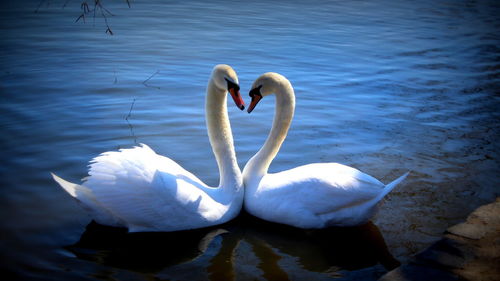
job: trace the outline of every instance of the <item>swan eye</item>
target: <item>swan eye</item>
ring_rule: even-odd
[[[240,88],[239,85],[233,82],[226,78],[224,78],[227,82],[227,87],[229,92],[230,89],[234,89],[236,91],[234,92],[239,92]]]
[[[242,110],[245,108],[244,103],[241,96],[239,92],[240,88],[239,85],[233,82],[226,78],[224,78],[227,82],[227,91],[229,92],[238,108]]]
[[[255,96],[253,95],[257,95],[261,97],[262,97],[262,95],[260,91],[262,87],[262,85],[259,86],[253,89],[249,92],[249,96],[253,98]]]

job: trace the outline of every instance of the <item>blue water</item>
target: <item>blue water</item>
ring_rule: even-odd
[[[79,1],[48,1],[2,1],[0,9],[0,120],[2,155],[0,169],[0,222],[2,266],[14,277],[38,279],[149,279],[270,280],[276,278],[328,280],[334,278],[375,280],[387,270],[378,259],[365,263],[337,262],[363,251],[358,248],[338,250],[336,258],[319,255],[318,250],[347,237],[339,230],[324,240],[303,233],[294,236],[280,228],[268,227],[270,234],[264,234],[245,216],[230,225],[200,234],[191,239],[163,236],[158,241],[210,242],[203,251],[163,250],[172,261],[145,267],[158,253],[132,251],[117,261],[111,258],[115,250],[130,244],[116,245],[106,240],[98,246],[66,247],[80,240],[91,218],[49,178],[52,171],[73,182],[86,175],[86,163],[101,152],[146,143],[156,151],[173,159],[209,184],[217,185],[218,172],[207,138],[204,117],[204,97],[206,84],[213,66],[220,63],[230,64],[237,72],[245,99],[253,80],[264,72],[273,71],[285,75],[293,84],[297,97],[296,114],[286,141],[270,169],[274,172],[313,162],[338,162],[355,167],[387,183],[408,170],[412,171],[408,179],[389,195],[373,223],[373,233],[382,233],[389,253],[402,262],[438,239],[447,227],[462,220],[473,208],[493,200],[499,194],[500,74],[500,5],[496,1],[313,1],[301,3],[282,1],[162,1],[133,1],[130,9],[124,1],[102,1],[115,16],[106,16],[113,35],[105,34],[106,25],[101,15],[74,23],[81,11]],[[266,99],[249,115],[230,104],[229,110],[239,165],[243,166],[264,141],[271,124],[274,107],[273,99]],[[151,236],[130,243],[142,248]],[[353,238],[346,246],[360,244]],[[185,254],[191,258],[175,259]]]

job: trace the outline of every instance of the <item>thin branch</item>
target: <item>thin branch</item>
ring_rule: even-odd
[[[154,73],[148,78],[142,82],[143,85],[147,87],[151,87],[155,88],[160,89],[160,87],[151,86],[147,84],[148,81],[160,72],[158,69],[155,73]]]
[[[107,16],[105,15],[104,11],[108,12],[109,14],[113,16],[107,9],[103,7],[100,1],[101,0],[95,0],[96,6],[93,8],[96,9],[96,7],[97,5],[100,9],[101,14],[104,19],[105,23],[107,28],[105,32],[111,35],[113,35],[113,33],[109,25],[107,20]],[[94,11],[94,18],[95,16],[95,10]]]
[[[82,12],[86,14],[90,12],[90,9],[87,2],[82,2],[80,7],[82,7],[80,8],[84,11]]]
[[[134,142],[136,145],[137,143],[137,138],[134,132],[134,130],[132,125],[128,120],[131,115],[131,113],[133,109],[134,105],[136,101],[136,98],[134,98],[132,103],[128,114],[125,118],[126,121],[129,127],[132,138],[133,136]]]
[[[129,127],[131,135],[132,136],[134,140],[134,144],[138,145],[136,144],[138,144],[137,140],[137,136],[135,135],[133,127],[131,123],[127,120],[126,121]]]
[[[159,70],[158,70],[154,73],[148,78],[142,82],[144,84],[148,82],[146,81],[148,81],[157,74],[159,73]]]
[[[86,22],[85,19],[85,14],[83,13],[76,19],[75,23],[79,21],[81,19],[83,19],[84,24]]]
[[[86,23],[86,18],[92,16],[92,23],[94,27],[95,25],[96,18],[99,12],[102,17],[106,26],[105,34],[106,33],[110,35],[114,35],[114,33],[109,25],[108,16],[116,16],[112,12],[105,7],[102,0],[81,0],[80,8],[81,10],[81,14],[79,14],[75,21],[75,23],[81,20]],[[40,0],[34,12],[37,13],[45,3],[48,8],[51,0]],[[64,0],[62,7],[63,10],[72,0]],[[131,6],[131,0],[125,0],[129,9]],[[92,9],[90,8],[89,1],[94,4]]]
[[[131,113],[133,109],[136,99],[137,98],[134,98],[132,103],[128,114],[125,118],[125,120],[129,121],[128,120],[128,119],[131,115]]]
[[[109,15],[114,16],[114,14],[113,14],[101,4],[101,1],[95,1],[98,2],[98,6],[100,7],[102,13],[103,10],[107,12]]]

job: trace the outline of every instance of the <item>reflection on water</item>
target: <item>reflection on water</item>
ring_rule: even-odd
[[[396,267],[400,264],[390,253],[378,228],[371,222],[361,226],[346,228],[331,228],[319,230],[305,230],[267,222],[253,217],[247,214],[242,214],[236,219],[223,225],[202,229],[164,233],[127,233],[126,229],[103,226],[93,222],[89,224],[78,242],[65,248],[72,252],[79,258],[111,267],[121,268],[170,279],[186,278],[195,280],[203,276],[211,280],[237,280],[244,276],[262,277],[266,280],[295,280],[297,276],[296,267],[303,271],[299,276],[305,276],[307,271],[315,278],[343,277],[346,272],[372,267],[381,264],[387,271]],[[244,242],[250,250],[244,250],[244,256],[254,256],[255,260],[242,267],[236,264]],[[181,266],[199,269],[195,272],[178,271]],[[372,269],[375,276],[383,271]],[[288,264],[293,259],[293,265]]]
[[[128,233],[127,228],[119,228],[100,225],[92,221],[88,226],[77,243],[66,248],[72,251],[79,258],[93,261],[105,265],[127,269],[142,272],[156,272],[166,267],[191,261],[204,252],[214,237],[224,232],[224,229],[203,229],[187,231],[167,232],[137,233]]]

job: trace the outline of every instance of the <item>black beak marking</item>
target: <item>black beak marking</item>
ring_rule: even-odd
[[[253,95],[258,95],[258,96],[262,97],[262,95],[260,91],[260,89],[263,87],[261,86],[263,85],[259,86],[253,89],[249,92],[249,96],[252,98],[255,96]]]
[[[239,85],[233,82],[226,78],[224,78],[227,82],[227,86],[228,90],[232,88],[233,89],[234,89],[236,93],[240,90],[240,89]]]

